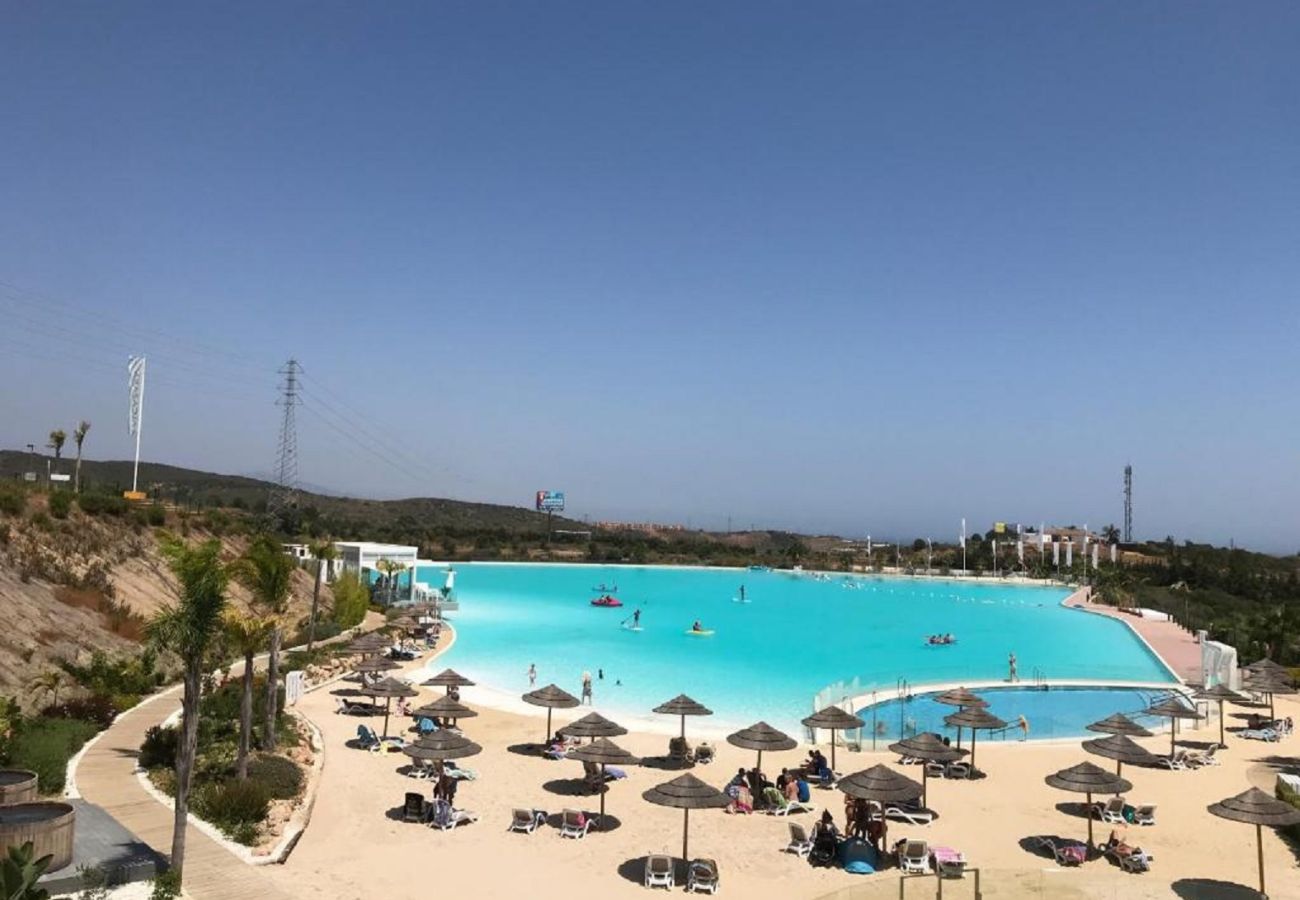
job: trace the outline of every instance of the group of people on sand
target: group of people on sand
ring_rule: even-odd
[[[770,781],[763,772],[756,767],[748,771],[741,766],[723,791],[731,799],[726,809],[728,813],[748,814],[756,809],[777,808],[792,802],[808,802],[811,798],[810,788],[803,772],[796,770],[782,769],[775,782]]]
[[[845,815],[845,837],[867,840],[877,851],[883,852],[887,846],[888,827],[880,804],[874,801],[846,796],[844,805]]]

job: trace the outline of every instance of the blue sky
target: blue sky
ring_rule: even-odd
[[[1292,551],[1300,545],[1296,341],[1300,315],[1300,8],[1286,3],[909,4],[633,3],[11,4],[0,11],[0,377],[0,445],[17,448],[81,417],[94,422],[88,455],[126,457],[124,357],[149,354],[145,457],[230,472],[268,472],[276,444],[275,369],[292,354],[307,370],[299,433],[304,481],[366,496],[438,495],[526,504],[536,488],[565,489],[575,514],[907,536],[952,537],[959,519],[1104,523],[1121,519],[1121,467],[1135,465],[1137,535],[1189,537]]]

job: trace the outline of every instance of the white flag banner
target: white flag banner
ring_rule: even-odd
[[[1072,561],[1073,555],[1072,551],[1073,545],[1073,541],[1066,541],[1066,557],[1065,564],[1067,568],[1072,567]]]
[[[141,423],[146,361],[144,357],[133,357],[129,358],[128,368],[129,380],[129,434],[134,437],[139,432]]]
[[[1060,562],[1060,545],[1057,541],[1052,543],[1053,551],[1053,566],[1059,566]]]
[[[1117,553],[1117,545],[1112,543],[1110,546],[1110,561],[1113,565],[1116,561]]]
[[[1024,544],[1023,539],[1017,539],[1017,558],[1019,563],[1023,565],[1024,559]]]
[[[1100,549],[1098,544],[1093,544],[1092,549],[1092,566],[1094,569],[1098,566],[1099,550]]]

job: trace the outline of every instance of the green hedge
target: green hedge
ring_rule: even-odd
[[[1300,793],[1293,791],[1279,781],[1276,788],[1276,797],[1300,809]],[[1283,827],[1279,830],[1287,838],[1296,844],[1300,844],[1300,824]]]
[[[281,756],[262,756],[251,761],[248,770],[249,779],[262,785],[271,799],[292,799],[300,793],[303,783],[303,773],[301,768],[291,760]]]
[[[267,787],[261,783],[250,779],[246,781],[232,780],[221,783],[211,783],[197,787],[194,792],[192,805],[195,812],[202,818],[221,829],[229,838],[243,844],[252,844],[256,841],[258,825],[266,818],[271,797]]]
[[[17,733],[8,744],[8,765],[35,771],[39,777],[39,789],[44,794],[58,794],[64,789],[67,763],[93,735],[100,730],[94,723],[75,719],[32,718],[22,722]]]

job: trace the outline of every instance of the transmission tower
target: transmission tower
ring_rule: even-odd
[[[283,414],[277,454],[276,471],[276,482],[268,501],[268,512],[273,515],[297,506],[298,474],[295,409],[302,401],[299,395],[300,387],[298,377],[302,370],[296,360],[291,358],[277,373],[284,377],[280,386],[281,396],[276,405],[283,407]]]
[[[1125,543],[1132,543],[1132,465],[1126,465],[1124,471],[1124,505],[1123,528],[1123,539]]]

